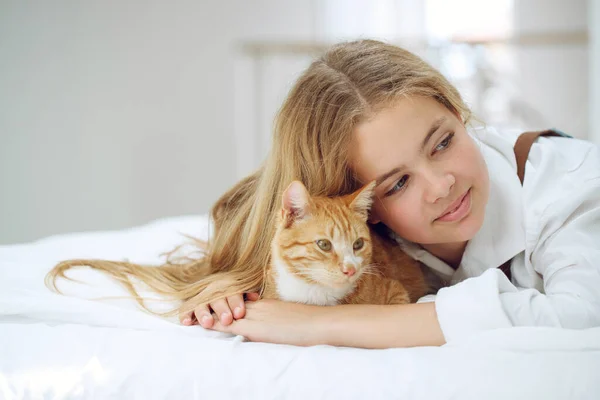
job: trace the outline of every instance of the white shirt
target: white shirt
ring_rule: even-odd
[[[518,179],[513,148],[517,136],[487,128],[472,131],[472,136],[479,142],[490,175],[490,195],[483,224],[479,232],[468,243],[460,265],[456,270],[415,244],[401,241],[406,252],[429,267],[451,286],[440,289],[436,296],[428,296],[419,301],[435,301],[438,319],[447,343],[478,331],[516,326],[544,326],[570,328],[583,328],[600,326],[600,149],[592,143],[572,138],[554,137],[541,137],[532,145],[526,167],[523,187]],[[497,267],[511,258],[512,283]]]

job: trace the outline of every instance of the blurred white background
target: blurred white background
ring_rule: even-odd
[[[568,133],[600,143],[600,1],[590,0],[372,0],[140,1],[20,1],[0,0],[0,244],[25,242],[56,233],[124,228],[162,217],[205,213],[222,192],[256,168],[267,152],[274,115],[295,77],[325,48],[335,41],[369,37],[383,39],[410,48],[443,71],[459,88],[480,119],[491,125],[523,129],[558,128]]]

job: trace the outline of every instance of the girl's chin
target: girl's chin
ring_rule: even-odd
[[[444,226],[435,227],[436,232],[427,240],[428,244],[455,243],[462,242],[466,242],[472,239],[479,231],[483,222],[474,216],[466,220],[460,222],[462,223],[452,226],[448,225]],[[418,243],[426,244],[427,243],[416,241]]]
[[[450,239],[454,238],[455,241],[468,241],[475,237],[481,228],[484,221],[475,214],[469,216],[469,218],[464,220],[460,225],[456,227],[453,232],[449,233],[449,237]]]

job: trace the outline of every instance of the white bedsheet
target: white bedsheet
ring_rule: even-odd
[[[379,351],[321,346],[305,348],[248,342],[195,327],[182,327],[174,319],[165,320],[140,311],[134,302],[128,299],[97,301],[89,298],[111,295],[127,295],[124,290],[103,276],[87,269],[74,270],[73,277],[85,281],[87,285],[69,283],[60,286],[73,296],[60,296],[45,289],[43,276],[58,261],[69,258],[91,258],[126,259],[142,263],[160,263],[159,253],[170,250],[185,239],[178,233],[206,236],[206,217],[183,217],[162,220],[130,230],[62,235],[23,245],[0,246],[0,399],[248,399],[252,398],[355,399],[600,399],[600,328],[578,331],[538,328],[520,328],[491,331],[439,348],[392,349]]]

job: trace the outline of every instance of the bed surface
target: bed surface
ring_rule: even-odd
[[[103,275],[82,267],[70,275],[86,284],[66,282],[59,286],[71,296],[54,294],[44,287],[43,277],[57,261],[70,258],[102,258],[156,264],[164,260],[158,255],[185,241],[182,233],[205,238],[208,224],[205,215],[164,219],[128,230],[69,234],[46,238],[32,243],[0,247],[0,399],[249,399],[253,398],[348,399],[382,398],[419,399],[600,399],[600,328],[577,331],[545,328],[520,328],[490,331],[438,348],[367,350],[321,346],[306,348],[245,342],[240,338],[204,330],[200,326],[183,327],[174,319],[164,319],[142,312],[131,299],[96,300],[103,296],[127,296],[126,291]]]

